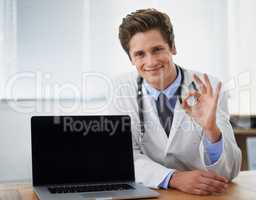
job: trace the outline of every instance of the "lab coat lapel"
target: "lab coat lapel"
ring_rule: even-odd
[[[185,114],[186,114],[179,101],[177,101],[174,111],[174,115],[172,125],[169,136],[167,144],[165,151],[167,153],[168,150],[179,127],[182,121],[185,116]]]
[[[155,103],[155,101],[152,97],[148,95],[145,88],[143,86],[143,94],[145,94],[144,97],[143,101],[146,114],[144,114],[145,120],[147,122],[146,126],[149,125],[151,125],[147,128],[150,130],[150,126],[151,126],[151,130],[153,130],[148,132],[150,135],[152,137],[160,143],[162,147],[166,147],[168,139],[168,138],[160,122],[157,111]],[[154,126],[153,129],[152,129],[152,125]]]
[[[170,131],[169,137],[165,151],[166,154],[172,142],[174,137],[177,133],[178,128],[179,130],[180,125],[186,114],[185,110],[183,109],[181,104],[179,100],[177,100],[174,111],[174,115],[172,125],[172,127]],[[184,77],[183,82],[181,94],[181,99],[184,99],[188,92],[191,87],[192,81],[192,74],[188,73],[187,71],[183,69],[183,73]]]

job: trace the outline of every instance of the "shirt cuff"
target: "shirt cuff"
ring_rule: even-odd
[[[172,176],[175,171],[176,170],[171,170],[159,185],[160,188],[164,189],[168,189],[169,185],[169,182]]]
[[[210,143],[212,142],[206,137],[204,137],[203,143],[206,150],[206,152],[208,155],[208,156],[210,163],[209,163],[210,165],[215,163],[220,157],[223,150],[223,140],[222,136],[221,138],[218,142],[214,143]]]

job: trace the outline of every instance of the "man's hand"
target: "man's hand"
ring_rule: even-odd
[[[228,181],[225,177],[219,176],[215,173],[216,172],[211,171],[193,170],[195,171],[176,171],[172,177],[170,181],[170,186],[184,192],[192,194],[201,195],[210,195],[216,193],[221,193],[225,192],[228,186]]]
[[[198,76],[194,75],[193,77],[199,86],[199,90],[194,92],[190,92],[183,101],[182,105],[185,110],[195,121],[201,125],[203,129],[209,140],[213,143],[217,142],[221,137],[221,134],[216,124],[216,113],[219,95],[221,88],[221,83],[219,82],[215,91],[214,92],[207,75],[205,74],[204,73],[203,80],[201,80]],[[197,100],[196,104],[194,105],[190,105],[189,102],[189,97],[194,96]]]

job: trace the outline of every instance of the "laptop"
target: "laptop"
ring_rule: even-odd
[[[40,200],[75,199],[75,200],[94,199],[115,199],[150,198],[158,197],[160,194],[138,183],[135,183],[131,128],[131,124],[129,116],[32,116],[31,121],[32,162],[33,188]]]

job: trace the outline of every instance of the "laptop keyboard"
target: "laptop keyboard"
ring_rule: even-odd
[[[101,185],[77,185],[73,186],[69,185],[70,186],[64,186],[50,187],[48,188],[51,193],[72,193],[89,192],[106,191],[112,191],[123,190],[127,190],[134,189],[133,187],[127,184],[105,184]]]

